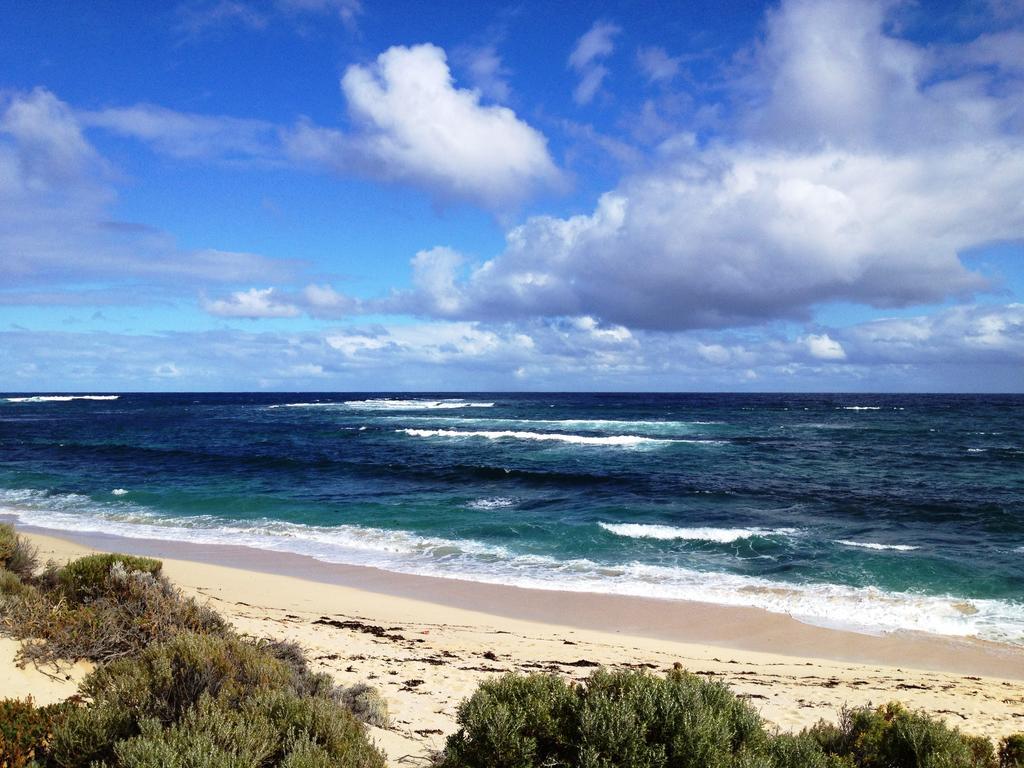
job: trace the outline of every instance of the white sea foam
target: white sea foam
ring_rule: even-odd
[[[68,402],[75,400],[110,401],[119,399],[119,395],[54,395],[52,396],[41,396],[9,397],[5,399],[9,402],[18,403]]]
[[[122,496],[127,494],[130,492],[126,489],[120,488],[116,488],[111,491],[112,495],[117,496]]]
[[[494,402],[480,402],[468,401],[458,398],[436,400],[426,399],[406,399],[372,398],[364,400],[354,400],[339,402],[301,402],[269,405],[268,408],[312,408],[378,411],[443,410],[473,408],[489,408],[495,406]]]
[[[607,431],[632,431],[657,435],[694,432],[696,428],[724,424],[724,422],[708,421],[611,420],[607,419],[530,419],[424,415],[406,415],[383,417],[395,421],[421,423],[436,423],[463,427],[503,429],[518,428],[523,431],[532,431],[537,428],[546,428],[572,430]]]
[[[670,442],[670,441],[631,435],[596,436],[504,430],[496,431],[478,431],[439,429],[434,430],[406,428],[395,431],[415,437],[435,437],[461,439],[466,438],[483,438],[491,440],[509,439],[539,441],[553,441],[581,445],[632,447]]]
[[[856,405],[854,406],[842,406],[841,409],[846,410],[858,411],[875,410],[881,410],[881,406],[862,406]]]
[[[438,410],[472,408],[492,408],[496,403],[468,401],[458,398],[437,400],[373,398],[368,400],[345,401],[345,406],[362,410]]]
[[[846,546],[874,550],[888,550],[905,552],[918,550],[919,546],[900,544],[886,544],[871,542],[861,542],[850,540],[836,540],[836,543]]]
[[[506,497],[497,497],[493,498],[481,498],[468,503],[467,507],[478,510],[488,510],[514,507],[516,503],[514,499]]]
[[[654,524],[614,524],[599,522],[599,526],[609,532],[621,537],[668,540],[704,541],[718,543],[730,543],[759,536],[788,536],[797,533],[797,529],[789,528],[771,529],[749,528],[682,527]]]
[[[518,553],[508,548],[471,540],[426,536],[407,531],[349,525],[313,526],[263,519],[247,521],[219,519],[207,516],[164,517],[140,505],[120,500],[101,503],[77,494],[49,494],[37,491],[0,491],[0,514],[12,515],[26,525],[152,539],[220,545],[233,545],[312,556],[323,561],[378,567],[392,571],[530,588],[629,595],[754,607],[791,615],[804,622],[870,632],[910,630],[957,636],[978,636],[992,640],[1024,644],[1024,603],[1018,601],[974,599],[952,596],[935,596],[822,583],[799,584],[743,575],[635,562],[602,563],[587,558],[567,559]]]

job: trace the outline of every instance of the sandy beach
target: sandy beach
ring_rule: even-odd
[[[596,665],[664,670],[677,663],[698,674],[719,676],[756,705],[767,720],[783,729],[796,729],[836,715],[843,706],[896,700],[937,713],[965,731],[997,737],[1024,729],[1024,649],[930,636],[871,636],[807,626],[785,616],[709,605],[527,590],[407,576],[321,563],[312,559],[232,547],[216,547],[76,534],[75,539],[23,530],[39,548],[41,559],[66,560],[94,550],[130,551],[163,557],[167,575],[188,594],[208,602],[245,634],[300,642],[318,667],[346,685],[365,680],[382,689],[393,715],[393,728],[372,730],[393,765],[417,765],[455,729],[456,706],[485,678],[511,671],[548,671],[583,680]],[[69,696],[89,665],[57,670],[18,670],[12,662],[17,645],[6,639],[0,646],[0,682],[9,696],[32,695],[38,703]]]

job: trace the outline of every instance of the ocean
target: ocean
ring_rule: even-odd
[[[240,545],[401,572],[548,589],[621,594],[764,608],[814,624],[870,632],[913,630],[1024,645],[1024,396],[697,394],[241,394],[0,395],[0,516],[38,527],[156,539]]]

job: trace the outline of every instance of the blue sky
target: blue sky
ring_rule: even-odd
[[[191,0],[181,3],[6,3],[0,10],[0,389],[11,391],[160,390],[663,390],[1024,391],[1024,2],[1008,0],[961,3],[788,0],[778,3],[440,3],[429,6],[354,0]]]

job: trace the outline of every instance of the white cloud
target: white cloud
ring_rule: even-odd
[[[846,359],[846,354],[841,344],[832,338],[827,334],[809,334],[801,340],[812,357],[820,360],[835,361]]]
[[[546,137],[505,106],[481,104],[481,91],[455,87],[444,50],[429,44],[410,47],[395,46],[382,53],[373,64],[349,66],[340,82],[353,127],[347,131],[320,126],[304,118],[289,126],[251,119],[184,113],[149,104],[78,112],[75,123],[145,141],[158,151],[176,158],[265,167],[289,166],[419,185],[440,200],[466,200],[494,209],[516,205],[539,188],[563,185],[562,175],[549,154]],[[479,49],[469,56],[469,69],[478,87],[494,100],[507,96],[506,72],[493,48]]]
[[[302,291],[303,304],[310,315],[316,317],[340,317],[357,311],[358,302],[348,296],[338,292],[329,285],[320,285],[310,284]]]
[[[446,247],[435,248],[417,253],[412,261],[413,275],[413,283],[418,296],[429,299],[430,304],[421,311],[442,316],[457,314],[461,307],[461,296],[456,284],[458,271],[464,261],[460,253]]]
[[[885,147],[907,151],[923,143],[945,144],[989,137],[1021,114],[1023,93],[1020,81],[1008,80],[991,89],[992,74],[977,70],[977,65],[1006,64],[1016,44],[1011,37],[1001,39],[984,36],[973,42],[937,48],[926,47],[886,33],[889,16],[897,4],[882,1],[838,0],[789,0],[768,14],[768,32],[756,55],[758,68],[747,81],[754,107],[748,115],[748,130],[759,137],[801,146]]]
[[[508,81],[511,71],[503,62],[494,44],[478,47],[470,47],[458,49],[455,55],[455,61],[464,68],[472,84],[486,97],[498,102],[507,102],[511,95],[511,88]]]
[[[358,18],[364,11],[361,0],[276,0],[276,4],[279,8],[287,13],[296,14],[317,14],[334,16],[352,31],[356,28]]]
[[[962,366],[965,378],[970,378],[973,364],[991,362],[1018,368],[1024,364],[1024,304],[1012,303],[1003,305],[957,306],[932,314],[906,318],[891,318],[867,322],[839,331],[851,359],[867,363],[895,362],[910,363],[957,363]]]
[[[727,348],[720,344],[706,344],[701,342],[697,344],[697,353],[705,360],[716,365],[723,365],[729,362],[731,358],[731,354]]]
[[[254,31],[261,31],[287,20],[301,29],[308,29],[302,24],[307,17],[322,16],[332,16],[338,19],[352,32],[356,29],[357,21],[363,10],[360,0],[274,0],[270,2],[253,2],[249,0],[190,0],[177,5],[178,24],[176,30],[185,37],[194,39],[214,30],[233,26]]]
[[[223,317],[233,317],[254,319],[261,318],[281,318],[294,317],[300,314],[300,309],[294,305],[278,301],[275,296],[275,289],[271,288],[259,289],[253,288],[246,291],[233,292],[228,299],[208,300],[204,298],[201,303],[204,310],[210,314]]]
[[[649,47],[642,47],[637,50],[637,61],[643,74],[652,82],[663,82],[670,81],[678,75],[681,65],[681,59],[677,57],[672,57],[662,47],[653,46]]]
[[[580,81],[573,93],[573,98],[577,104],[584,105],[591,102],[600,89],[609,71],[601,62],[614,52],[614,37],[621,33],[621,28],[609,22],[599,20],[594,22],[590,29],[579,38],[568,60],[568,65],[580,76]]]
[[[742,388],[859,391],[886,390],[1020,391],[1020,370],[1024,362],[1024,304],[957,306],[930,315],[874,321],[845,328],[817,329],[791,340],[765,331],[755,336],[728,331],[624,332],[586,317],[551,321],[492,323],[433,321],[419,324],[351,325],[319,332],[255,333],[234,330],[198,333],[131,334],[0,331],[0,389],[21,389],[19,377],[30,371],[36,388],[133,389],[167,386],[166,377],[175,377],[195,389],[247,389],[263,385],[276,388],[391,389],[506,389],[510,380],[527,389],[731,389]],[[816,344],[833,356],[840,344],[847,358],[816,358],[809,349]],[[48,351],[46,366],[37,366],[40,348]]]
[[[470,200],[491,208],[517,203],[537,187],[560,183],[560,174],[548,152],[546,138],[506,107],[480,104],[480,92],[455,87],[443,49],[427,44],[409,48],[397,46],[384,51],[371,66],[349,66],[341,81],[356,130],[349,134],[301,123],[285,142],[291,158],[345,172],[361,172],[387,180],[406,181],[426,188],[439,197]]]
[[[972,69],[940,77],[944,66],[929,49],[888,34],[886,4],[814,0],[789,0],[770,16],[767,36],[757,48],[752,72],[743,80],[747,101],[738,105],[748,135],[703,144],[687,133],[665,141],[649,170],[632,175],[600,198],[592,214],[566,217],[536,216],[508,232],[506,250],[446,289],[448,316],[497,319],[588,315],[631,328],[676,329],[753,325],[775,318],[807,320],[816,304],[840,300],[881,307],[901,307],[972,295],[990,284],[960,260],[961,253],[988,242],[1024,238],[1024,209],[1019,205],[1024,182],[1024,138],[1013,119],[1024,103],[1022,84],[1007,72]],[[608,41],[588,44],[578,60],[588,62],[609,48]]]
[[[242,160],[248,162],[281,163],[278,145],[278,129],[272,124],[264,121],[184,113],[149,104],[139,104],[129,107],[113,108],[97,111],[82,111],[77,114],[78,119],[84,126],[104,129],[151,143],[155,149],[177,158],[190,159]]]
[[[209,249],[182,252],[168,234],[142,224],[114,221],[118,174],[87,140],[77,114],[49,91],[40,88],[28,93],[8,93],[0,99],[0,283],[6,288],[4,303],[75,303],[86,294],[105,303],[134,302],[160,294],[184,283],[248,281],[258,275],[267,280],[287,280],[294,272],[294,263],[251,254]],[[127,291],[114,287],[135,281],[151,285]],[[48,289],[43,293],[32,289],[41,284]],[[22,289],[21,301],[14,290]]]

